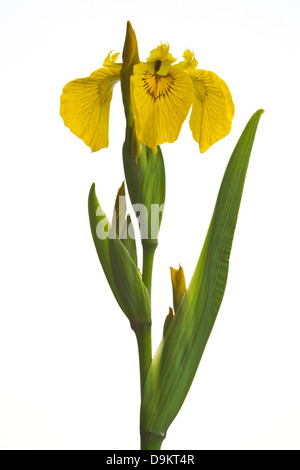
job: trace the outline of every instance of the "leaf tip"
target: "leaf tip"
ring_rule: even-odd
[[[90,203],[93,198],[94,196],[95,198],[95,184],[94,182],[91,186],[89,193],[88,200]]]

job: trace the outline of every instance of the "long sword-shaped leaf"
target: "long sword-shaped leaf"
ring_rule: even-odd
[[[170,323],[150,367],[146,378],[141,408],[141,431],[151,437],[150,442],[158,449],[169,426],[174,419],[182,405],[191,385],[204,350],[218,313],[224,293],[227,279],[230,253],[250,155],[256,131],[260,117],[263,111],[259,110],[250,119],[241,136],[231,157],[224,175],[211,221],[201,254],[192,279],[175,316]]]

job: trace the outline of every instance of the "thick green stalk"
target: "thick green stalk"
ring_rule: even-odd
[[[151,320],[149,323],[138,326],[135,330],[138,346],[139,357],[140,375],[140,380],[141,394],[142,396],[145,379],[152,360],[152,350],[151,327]]]
[[[141,396],[142,396],[145,379],[152,360],[152,349],[151,326],[151,320],[149,323],[141,325],[135,329],[137,339],[139,355],[140,375]],[[142,279],[149,292],[150,298],[150,304],[151,302],[151,289],[153,265],[155,251],[157,244],[147,244],[143,243],[143,272]],[[152,449],[160,449],[161,441],[160,436],[157,441],[156,437],[148,433],[143,433],[141,429],[141,450]]]
[[[141,430],[141,450],[159,450],[161,449],[161,445],[165,437],[165,435],[161,435],[147,432],[142,432]]]
[[[143,242],[143,270],[142,279],[149,292],[151,299],[152,274],[154,257],[154,256],[157,245],[157,243],[147,243]]]
[[[139,354],[140,372],[141,393],[142,395],[144,382],[150,365],[152,360],[152,351],[151,328],[151,318],[148,322],[140,324],[132,325],[135,332],[137,338]],[[148,245],[143,244],[143,272],[142,279],[144,284],[149,291],[150,301],[151,306],[151,293],[152,275],[154,255],[155,251],[156,245]]]
[[[142,396],[144,383],[149,368],[152,360],[152,350],[151,327],[151,318],[150,321],[144,324],[140,324],[133,328],[136,334],[138,345],[139,354],[140,374],[141,394]],[[156,245],[143,244],[143,274],[142,279],[144,284],[149,291],[150,301],[151,306],[151,293],[152,275],[154,255],[155,251]]]

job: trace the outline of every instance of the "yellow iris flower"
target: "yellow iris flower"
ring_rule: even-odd
[[[190,126],[194,138],[199,144],[200,152],[205,152],[216,142],[226,136],[231,131],[231,124],[234,114],[234,106],[229,89],[225,82],[214,73],[202,70],[196,68],[198,64],[192,52],[187,49],[183,55],[184,60],[175,64],[176,59],[169,53],[169,44],[160,44],[156,49],[152,50],[146,62],[139,62],[133,69],[133,73],[130,78],[130,94],[137,138],[156,152],[157,146],[167,142],[172,143],[177,139],[184,121],[187,117],[191,107]],[[114,54],[110,52],[103,63],[103,67],[92,73],[89,77],[75,80],[70,82],[64,87],[61,99],[60,113],[66,126],[77,136],[83,140],[93,151],[97,151],[108,146],[109,116],[110,103],[112,98],[113,87],[120,79],[122,64],[117,62],[119,54]]]

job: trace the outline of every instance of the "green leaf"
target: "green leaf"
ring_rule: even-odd
[[[138,325],[146,323],[150,321],[150,298],[149,293],[142,280],[142,276],[129,252],[112,228],[99,203],[95,193],[95,185],[93,184],[90,191],[88,202],[89,215],[91,230],[98,256],[107,279],[113,293],[119,305],[129,320],[133,329]]]
[[[224,294],[227,278],[231,248],[250,155],[258,123],[263,111],[259,110],[251,118],[245,128],[228,163],[219,192],[214,211],[202,251],[189,287],[175,315],[165,332],[164,336],[150,367],[146,378],[141,408],[141,426],[142,432],[158,436],[162,441],[169,426],[176,416],[184,401],[192,382],[218,313]]]

